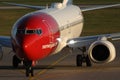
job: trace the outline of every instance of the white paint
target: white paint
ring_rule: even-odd
[[[48,44],[42,45],[42,49],[45,49],[50,48],[50,49],[58,45],[56,44],[58,43],[52,43]]]
[[[43,12],[48,14],[52,16],[57,22],[59,26],[60,32],[60,39],[59,44],[55,52],[54,53],[54,54],[59,52],[60,51],[67,45],[67,40],[70,40],[68,39],[79,37],[82,31],[83,25],[83,16],[81,11],[79,7],[74,5],[69,5],[61,9],[53,8],[42,10],[39,12]]]
[[[116,56],[116,51],[114,46],[111,42],[103,40],[99,40],[97,41],[96,41],[90,45],[89,50],[88,48],[88,53],[90,54],[88,54],[93,61],[97,63],[108,63],[114,60]],[[110,53],[110,55],[105,61],[101,62],[102,61],[97,61],[97,60],[93,58],[92,53],[93,48],[98,45],[103,45],[107,47]],[[97,54],[97,53],[96,52],[96,54]]]

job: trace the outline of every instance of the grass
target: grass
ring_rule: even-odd
[[[120,3],[120,1],[118,0],[91,0],[93,1],[89,0],[73,0],[75,4],[107,4]]]
[[[32,10],[29,9],[25,10],[20,9],[18,10],[11,10],[7,9],[9,10],[0,10],[0,35],[10,35],[10,32],[14,23],[16,22],[16,20],[25,14],[32,11]]]
[[[92,35],[104,33],[109,33],[120,32],[120,24],[119,26],[120,20],[119,21],[120,17],[120,8],[108,8],[110,9],[105,9],[93,11],[84,12],[83,15],[84,13],[85,22],[83,31],[82,35],[84,36],[85,35]],[[25,14],[35,10],[28,9],[26,10],[22,9],[14,10],[16,9],[12,10],[12,9],[10,10],[0,10],[0,35],[10,35],[10,31],[12,27],[16,20]],[[38,5],[42,4],[40,5],[45,5],[46,3],[50,3],[49,4],[53,2],[61,1],[63,0],[44,0],[46,1],[40,0],[0,0],[0,2],[6,1],[20,3],[31,4]],[[74,3],[79,4],[79,3],[82,4],[100,4],[105,3],[103,4],[113,3],[117,3],[120,1],[116,0],[91,0],[93,1],[87,0],[74,0]],[[5,4],[0,4],[1,6]]]
[[[20,3],[24,4],[37,5],[44,5],[48,4],[49,5],[54,2],[61,2],[61,0],[0,0],[0,2],[9,2]],[[8,6],[10,5],[0,3],[1,6],[5,6],[3,5]]]
[[[110,8],[108,9],[97,10],[95,11],[85,12],[83,13],[84,15],[85,22],[83,31],[82,35],[92,35],[95,34],[93,35],[98,34],[111,33],[120,32],[120,24],[119,26],[120,20],[120,14],[119,16],[120,12],[120,9],[118,8]]]
[[[61,2],[64,0],[0,0],[0,2],[10,2],[21,3],[35,5],[44,5],[48,4],[49,5],[54,2]],[[73,0],[74,4],[107,4],[120,3],[120,1],[118,0],[91,0],[93,1],[89,0]],[[5,4],[0,3],[1,6],[4,6]]]

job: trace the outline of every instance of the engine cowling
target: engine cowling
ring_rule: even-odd
[[[106,40],[98,40],[100,41],[96,41],[91,44],[88,50],[88,53],[90,58],[93,62],[100,63],[106,63],[110,62],[114,60],[116,56],[116,51],[114,45],[110,42]]]

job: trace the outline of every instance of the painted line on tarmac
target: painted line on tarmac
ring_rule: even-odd
[[[40,75],[44,74],[49,70],[47,69],[51,68],[55,66],[67,57],[71,54],[72,54],[72,51],[70,49],[70,53],[65,55],[64,55],[54,62],[45,69],[44,68],[41,72],[40,70],[37,74],[36,73],[34,77],[30,77],[29,80],[35,80],[33,79],[38,80],[36,79],[40,80],[38,79]]]

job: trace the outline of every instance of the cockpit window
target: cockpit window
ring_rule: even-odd
[[[31,34],[35,33],[36,30],[26,30],[26,34]]]
[[[36,30],[37,35],[38,34],[41,34],[42,32],[42,30]]]
[[[25,30],[17,30],[17,33],[20,34],[25,34]]]
[[[42,32],[42,30],[41,29],[35,30],[26,30],[18,29],[17,32],[17,34],[36,34],[40,35]]]

